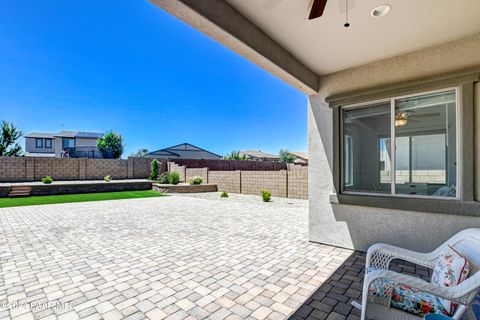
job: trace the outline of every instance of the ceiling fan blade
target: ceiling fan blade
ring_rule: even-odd
[[[310,13],[308,19],[311,20],[315,19],[322,16],[327,2],[327,0],[313,0],[311,7]]]
[[[426,114],[412,114],[411,117],[419,118],[426,117],[439,116],[442,114],[438,113],[430,113]]]

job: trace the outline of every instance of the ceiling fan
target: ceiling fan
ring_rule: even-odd
[[[309,10],[308,16],[308,20],[313,20],[318,18],[322,16],[323,14],[328,0],[310,0],[310,4],[308,8]],[[347,14],[347,20],[344,26],[347,27],[351,24],[348,23],[348,10],[354,8],[355,4],[354,0],[337,0],[340,13],[343,14]],[[267,0],[262,5],[263,9],[272,10],[276,8],[283,0]]]

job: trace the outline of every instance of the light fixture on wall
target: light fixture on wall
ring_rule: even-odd
[[[379,6],[375,8],[372,10],[371,15],[374,17],[380,17],[384,16],[389,13],[389,12],[391,9],[391,5],[387,4],[385,4],[380,6]]]
[[[408,113],[401,111],[403,112],[398,112],[395,117],[395,127],[401,127],[406,125],[408,121]]]

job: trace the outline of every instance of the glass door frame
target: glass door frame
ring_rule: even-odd
[[[379,196],[390,196],[402,198],[437,199],[442,200],[461,200],[462,190],[462,147],[461,140],[462,128],[461,121],[462,117],[461,110],[461,93],[459,85],[458,86],[426,91],[387,98],[342,106],[340,114],[340,130],[341,134],[340,143],[340,189],[342,194]],[[395,102],[400,99],[408,98],[437,93],[447,92],[454,91],[455,95],[456,151],[456,188],[455,197],[445,197],[421,195],[400,194],[396,193],[396,146],[395,123]],[[386,194],[369,192],[363,192],[349,191],[345,190],[345,185],[344,181],[345,175],[344,159],[345,119],[345,111],[347,110],[364,108],[374,104],[383,103],[387,103],[390,102],[390,118],[391,136],[390,157],[391,171],[390,175],[391,179],[391,189],[390,194]]]

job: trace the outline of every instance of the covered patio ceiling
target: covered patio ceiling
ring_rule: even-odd
[[[373,0],[348,0],[350,28],[344,28],[346,0],[329,0],[323,16],[313,21],[307,19],[310,0],[150,0],[151,2],[253,62],[308,95],[316,94],[324,84],[324,78],[335,79],[326,93],[338,92],[337,83],[345,84],[345,78],[350,76],[350,70],[355,70],[373,62],[380,62],[378,68],[382,70],[392,65],[388,60],[412,52],[416,53],[433,48],[437,45],[447,45],[437,50],[421,53],[416,57],[405,58],[411,61],[409,69],[422,69],[424,64],[428,70],[433,69],[439,73],[478,65],[478,59],[460,62],[456,58],[459,54],[475,56],[479,49],[480,29],[480,2],[476,0],[451,1],[447,0],[391,0],[387,1]],[[386,3],[391,5],[391,10],[387,15],[375,18],[371,16],[372,9]],[[393,79],[377,77],[378,83],[386,83]],[[398,75],[396,81],[407,80]],[[364,75],[360,74],[356,77],[365,80]],[[346,74],[337,77],[341,72]],[[423,59],[423,66],[419,61]]]
[[[323,16],[311,21],[307,20],[310,0],[225,0],[256,25],[318,75],[322,75],[361,65],[377,60],[399,55],[480,32],[480,1],[476,0],[399,0],[348,0],[349,29],[344,27],[346,6],[346,0],[328,0]],[[384,17],[373,17],[371,13],[373,9],[384,4],[391,4],[391,10]]]

